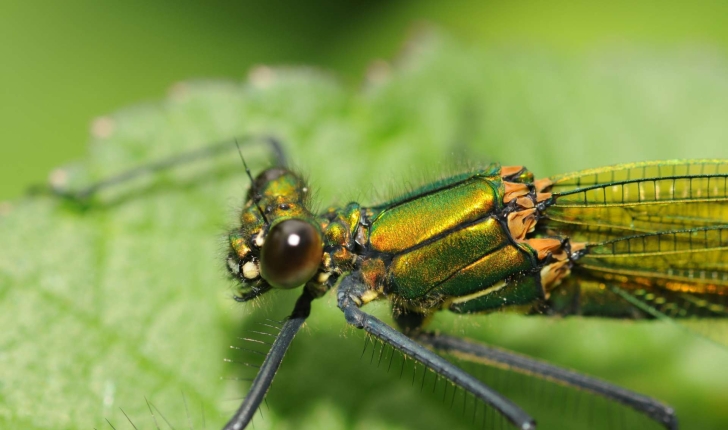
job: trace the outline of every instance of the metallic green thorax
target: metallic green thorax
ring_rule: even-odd
[[[518,243],[509,230],[507,215],[519,209],[514,205],[504,203],[505,189],[500,167],[496,165],[481,171],[449,178],[366,212],[365,226],[367,241],[364,246],[369,259],[382,261],[381,265],[373,264],[374,267],[384,267],[380,285],[372,285],[389,295],[394,295],[407,309],[423,311],[445,307],[456,312],[479,312],[517,305],[528,305],[544,297],[544,291],[540,283],[540,270],[547,259],[539,260],[537,252],[526,243]],[[508,178],[514,182],[522,179]]]

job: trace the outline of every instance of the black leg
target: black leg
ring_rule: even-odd
[[[86,187],[79,190],[71,191],[56,188],[51,185],[49,192],[55,195],[75,201],[85,201],[98,191],[115,186],[139,177],[174,168],[203,159],[213,157],[219,154],[236,149],[235,140],[213,144],[206,147],[154,162],[126,171]],[[268,146],[275,160],[277,166],[286,166],[286,156],[280,144],[275,138],[262,136],[249,136],[237,139],[240,145],[262,144]],[[30,192],[38,192],[37,188]]]
[[[528,414],[515,404],[474,377],[435,353],[419,344],[402,333],[385,324],[376,318],[363,312],[359,308],[362,304],[360,299],[366,290],[358,276],[354,274],[348,276],[342,280],[338,290],[337,298],[340,309],[344,312],[347,322],[358,328],[363,329],[406,355],[415,359],[443,377],[448,379],[495,409],[519,429],[526,430],[535,429],[535,421]]]
[[[628,406],[658,422],[667,429],[674,430],[678,427],[677,420],[673,409],[651,398],[625,389],[607,382],[556,366],[522,355],[455,337],[440,334],[422,333],[414,337],[416,340],[437,350],[449,353],[465,360],[478,362],[493,365],[526,374],[538,377],[593,393]]]
[[[294,310],[281,329],[256,376],[249,391],[238,410],[225,426],[223,430],[240,430],[246,427],[258,409],[266,394],[281,363],[285,354],[297,332],[310,314],[311,304],[314,296],[305,289],[297,301]]]

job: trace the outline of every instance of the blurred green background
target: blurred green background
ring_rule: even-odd
[[[525,164],[541,175],[646,158],[705,156],[728,157],[721,118],[728,112],[728,5],[714,1],[685,3],[643,2],[636,6],[626,1],[594,6],[591,2],[4,3],[0,7],[0,201],[20,196],[28,185],[44,181],[50,168],[84,157],[92,119],[144,101],[164,99],[171,86],[188,78],[229,78],[244,81],[250,67],[259,64],[312,65],[331,72],[346,91],[315,79],[293,78],[291,94],[320,97],[325,124],[282,108],[298,101],[266,95],[260,105],[243,88],[216,88],[192,96],[229,127],[208,127],[203,134],[236,130],[239,98],[255,107],[244,111],[267,126],[271,121],[293,137],[289,145],[298,164],[321,187],[322,204],[360,197],[370,203],[369,184],[386,191],[391,186],[380,178],[411,160],[401,171],[433,164],[453,152],[446,148],[463,128],[462,139],[478,160]],[[153,194],[81,217],[66,216],[54,200],[19,202],[12,224],[0,225],[20,251],[3,249],[17,259],[0,268],[0,293],[9,315],[34,318],[32,331],[5,334],[22,347],[28,338],[40,344],[0,358],[17,357],[17,368],[3,363],[8,375],[0,384],[9,393],[25,393],[0,399],[20,414],[9,417],[10,426],[73,417],[68,422],[81,422],[93,411],[95,423],[115,410],[99,411],[100,393],[109,388],[94,386],[68,413],[66,391],[53,391],[42,385],[46,367],[53,367],[55,380],[68,380],[85,394],[89,367],[96,382],[111,372],[122,380],[115,404],[146,418],[142,395],[178,400],[178,386],[207,394],[207,409],[220,396],[209,381],[221,374],[222,351],[209,349],[228,345],[239,332],[230,314],[247,318],[250,307],[237,307],[230,301],[213,248],[189,248],[189,243],[208,245],[222,231],[217,221],[210,227],[185,230],[200,210],[219,215],[222,200],[241,193],[236,178],[225,188],[190,190],[190,202],[174,202],[181,196]],[[716,376],[726,352],[667,326],[576,320],[546,322],[536,318],[451,321],[450,333],[481,326],[485,340],[612,379],[676,405],[685,421],[706,429],[727,421],[721,375]],[[381,372],[359,372],[354,377],[338,367],[339,360],[358,355],[362,341],[346,329],[330,299],[317,304],[316,317],[293,350],[272,393],[271,415],[287,422],[261,420],[263,425],[296,428],[302,415],[313,429],[324,415],[332,428],[418,428],[447,413],[440,404],[412,394],[408,383],[393,387]],[[176,123],[173,131],[143,129],[165,123],[186,96],[117,115],[132,118],[114,139],[140,147],[107,146],[101,137],[91,163],[104,165],[95,175],[135,164],[122,154],[144,153],[148,158],[174,150],[176,133],[201,124]],[[451,67],[427,58],[418,62],[440,68],[431,72],[401,73],[396,84],[364,95],[358,91],[373,60],[396,58],[418,21],[434,23],[457,41]],[[132,328],[123,340],[147,339],[160,353],[140,355],[154,364],[169,362],[170,376],[124,349],[117,364],[96,358],[97,350],[121,343],[104,337]],[[55,311],[70,320],[81,310],[96,318],[85,322],[84,330],[97,325],[103,339],[87,351],[89,358],[74,347],[78,337],[68,324],[53,324],[58,333],[45,330]],[[421,81],[432,88],[440,83],[435,75],[438,69],[477,82],[475,112],[438,108],[466,105],[469,95],[458,83],[442,78],[442,95],[436,87],[427,92],[435,102],[430,112],[416,87],[418,73],[427,76]],[[172,300],[168,291],[192,296],[178,316],[161,315],[159,324],[165,328],[136,326]],[[108,252],[134,246],[128,253],[141,261],[121,259],[114,253],[95,279],[96,234],[104,234]],[[168,335],[189,320],[189,311],[218,325],[193,322],[210,345]],[[138,219],[135,212],[144,203],[151,214],[183,213],[165,230]],[[402,138],[396,147],[399,132],[437,149],[418,159],[417,149]],[[180,377],[200,368],[188,356],[203,357],[210,364],[204,375]],[[406,421],[396,415],[406,408],[433,409]],[[435,130],[409,130],[406,123],[413,111],[422,115],[412,122]],[[329,122],[344,116],[350,129],[331,131]],[[46,415],[25,420],[43,397]],[[349,163],[320,163],[322,156],[334,153]],[[275,123],[276,115],[300,121],[290,127]],[[315,396],[308,392],[313,379],[325,377]],[[167,240],[177,240],[175,258],[170,258]],[[89,286],[95,289],[75,303],[79,290]],[[41,356],[45,348],[57,348],[51,359]],[[5,280],[16,282],[11,294],[4,290]],[[456,74],[451,69],[473,65],[473,70]],[[177,146],[199,144],[193,135]],[[277,307],[279,317],[291,307],[286,302]],[[184,411],[165,408],[180,421]],[[235,407],[225,404],[218,421]],[[87,256],[84,232],[92,237]],[[359,401],[383,415],[369,414]],[[375,115],[380,110],[392,114],[392,119]],[[137,136],[128,124],[141,125]],[[318,105],[316,100],[304,100],[301,105]],[[372,134],[352,137],[358,129]],[[63,273],[74,270],[80,281]],[[348,384],[363,388],[352,393]]]
[[[389,58],[399,50],[413,22],[424,20],[438,24],[462,40],[486,47],[524,47],[581,58],[600,51],[636,46],[664,50],[689,47],[714,49],[725,53],[728,48],[727,3],[718,1],[671,2],[649,1],[637,3],[622,0],[596,5],[588,1],[515,2],[423,1],[397,2],[379,1],[249,2],[213,1],[193,3],[130,1],[112,3],[74,0],[63,2],[23,2],[11,0],[0,4],[0,192],[0,200],[19,196],[29,184],[45,181],[49,169],[84,155],[91,119],[132,103],[162,97],[170,85],[182,79],[201,77],[240,78],[254,64],[308,64],[332,70],[352,85],[357,85],[372,58]]]

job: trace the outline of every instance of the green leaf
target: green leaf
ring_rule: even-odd
[[[77,188],[132,167],[237,136],[274,135],[282,141],[296,167],[308,174],[321,207],[353,200],[369,203],[461,167],[495,161],[528,166],[538,177],[620,162],[674,158],[728,158],[728,63],[709,53],[625,51],[576,58],[540,52],[476,49],[429,32],[407,45],[404,55],[389,64],[375,62],[360,88],[347,88],[326,73],[305,69],[255,68],[245,82],[185,82],[174,85],[165,101],[131,107],[96,120],[88,158],[54,173],[55,181]],[[145,397],[178,428],[220,428],[238,406],[248,383],[229,379],[252,377],[255,370],[223,359],[246,360],[230,347],[265,318],[282,320],[292,308],[295,292],[273,292],[254,304],[239,305],[230,298],[235,290],[224,271],[225,233],[234,223],[248,183],[237,154],[230,152],[212,159],[142,178],[101,193],[85,208],[49,196],[32,196],[0,206],[0,409],[0,428],[109,428],[131,428],[120,408],[141,428],[155,428]],[[675,406],[684,428],[716,428],[728,422],[726,352],[664,324],[571,319],[560,321],[505,315],[459,318],[444,314],[437,317],[439,326],[589,372],[659,398]],[[403,380],[360,358],[363,337],[345,324],[330,295],[316,302],[308,325],[295,340],[255,428],[469,428],[470,419]],[[243,148],[254,173],[268,165],[265,153],[259,148]],[[386,305],[380,305],[377,314],[387,315]]]

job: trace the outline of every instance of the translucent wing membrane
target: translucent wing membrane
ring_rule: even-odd
[[[728,263],[726,259],[728,252],[728,226],[722,227],[700,228],[685,230],[639,234],[617,239],[612,239],[599,243],[587,242],[587,253],[579,262],[581,267],[606,274],[653,278],[650,283],[672,291],[702,294],[720,294],[728,291]]]
[[[611,290],[640,308],[643,313],[652,317],[728,317],[726,302],[728,294],[728,160],[696,160],[638,163],[584,171],[552,178],[551,197],[539,228],[539,234],[565,236],[573,242],[585,245],[584,255],[577,260],[573,273],[583,289]]]
[[[695,160],[687,161],[645,162],[590,170],[554,177],[551,189],[554,201],[547,213],[548,219],[574,225],[591,225],[592,239],[600,241],[641,232],[653,232],[728,224],[728,160]],[[594,236],[594,232],[602,229],[603,237]]]
[[[500,368],[529,376],[534,376],[545,380],[581,391],[599,395],[618,403],[650,418],[665,428],[672,429],[677,428],[677,421],[672,408],[646,396],[638,394],[601,380],[587,376],[571,370],[561,368],[523,355],[463,339],[435,333],[424,333],[416,337],[418,341],[441,352],[451,354],[462,360]],[[602,425],[590,420],[588,428],[614,428],[614,423],[609,422],[609,416],[621,413],[616,410],[609,410],[598,420]],[[560,429],[567,427],[568,421],[561,415],[557,420]],[[526,391],[533,395],[540,391],[541,387],[536,387]],[[654,428],[643,422],[639,427],[628,427],[631,428]],[[544,428],[553,423],[543,420]],[[532,396],[542,403],[545,399]],[[624,425],[618,428],[629,428]]]

